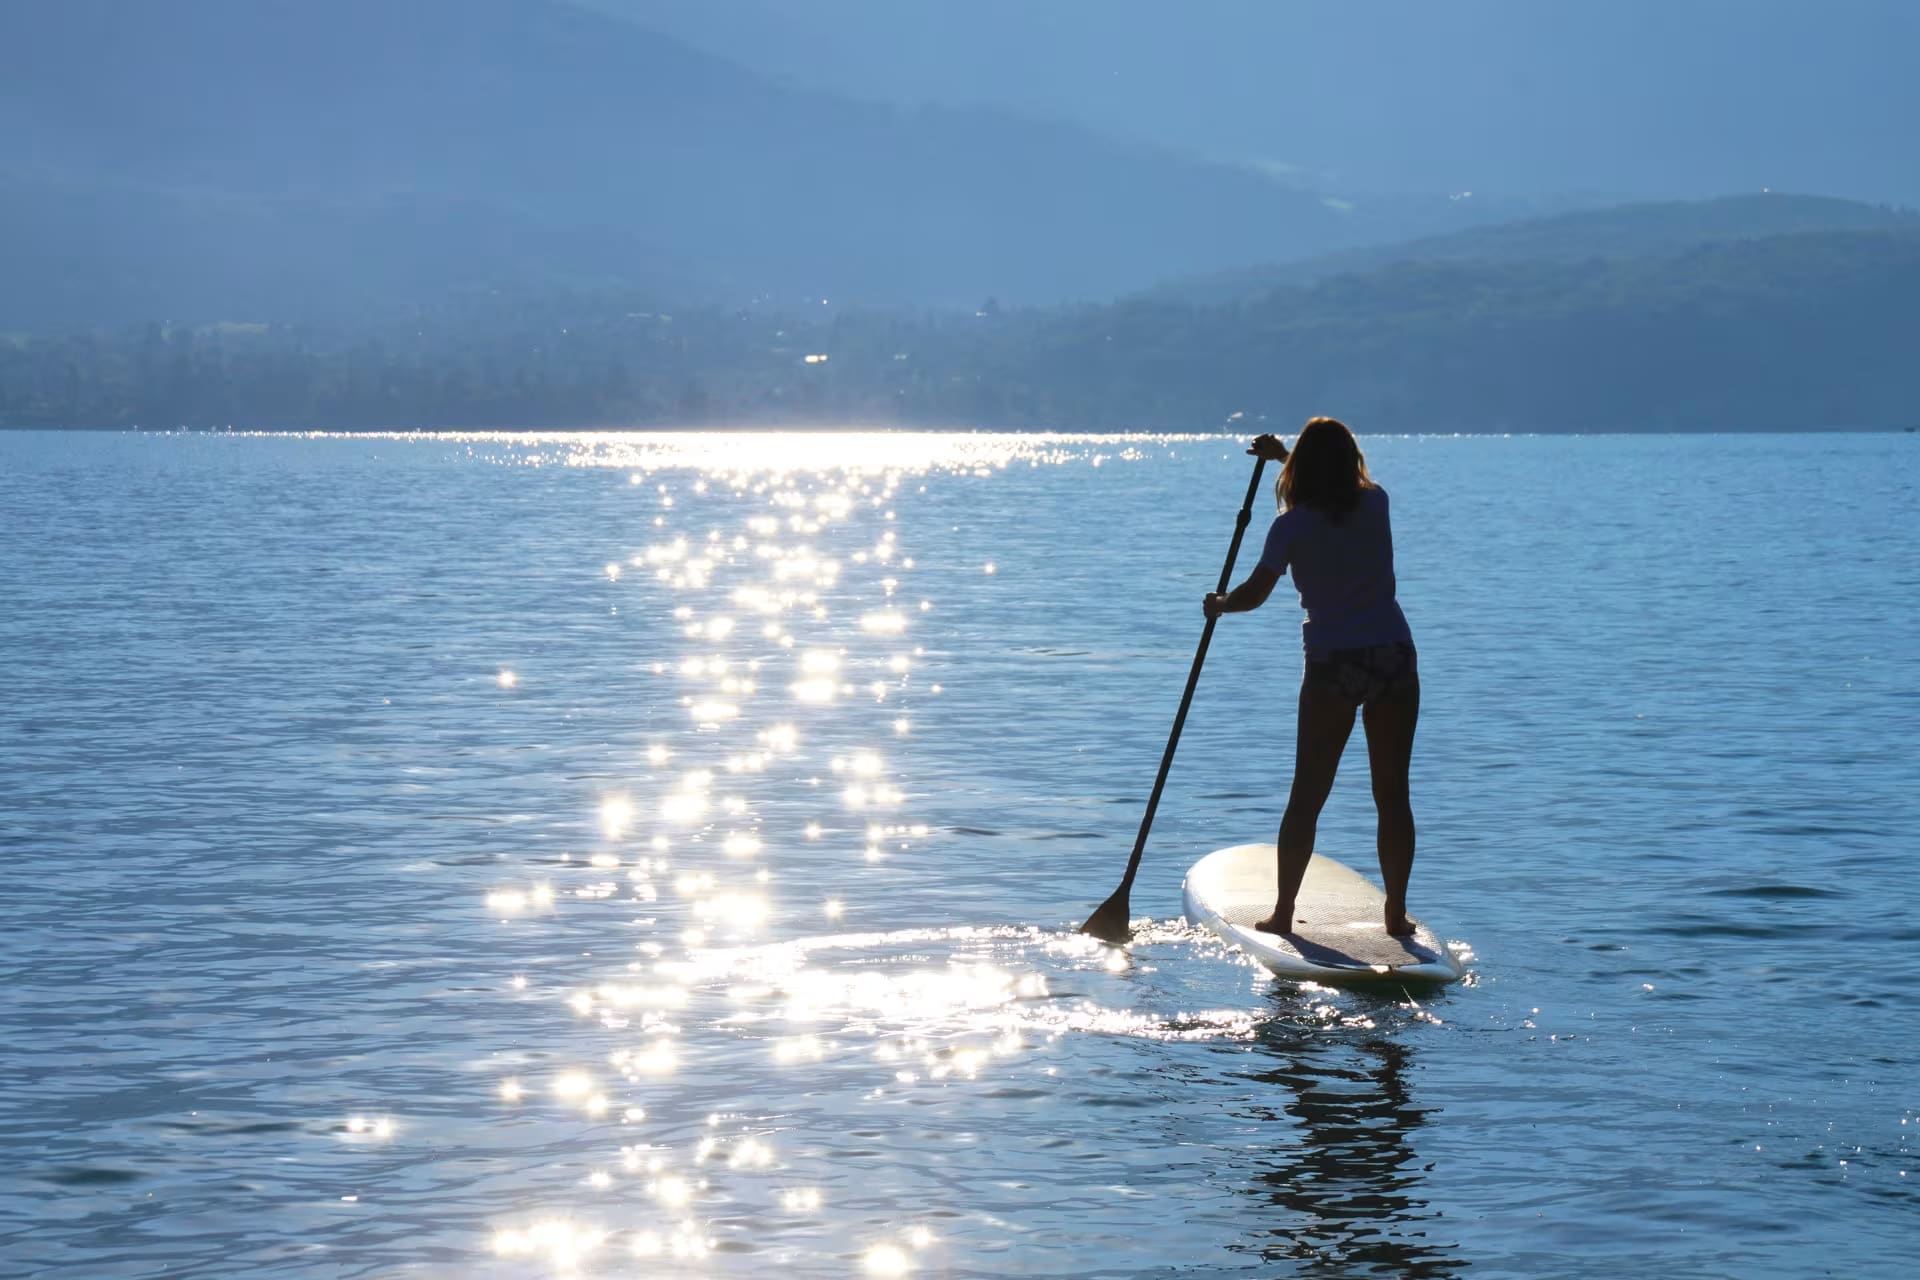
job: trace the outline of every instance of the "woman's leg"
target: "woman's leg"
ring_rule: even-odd
[[[1404,937],[1414,932],[1406,914],[1406,895],[1415,849],[1415,827],[1409,792],[1409,768],[1419,709],[1419,687],[1417,677],[1389,693],[1368,703],[1363,714],[1373,792],[1378,816],[1377,851],[1386,898],[1385,922],[1388,933]]]
[[[1295,900],[1314,848],[1318,816],[1327,798],[1355,719],[1355,704],[1337,692],[1304,680],[1300,691],[1294,779],[1277,841],[1278,889],[1274,914],[1254,926],[1270,933],[1292,932]]]

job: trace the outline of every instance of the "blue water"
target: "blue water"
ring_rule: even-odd
[[[1133,901],[1144,927],[1129,953],[1105,951],[1072,930],[1119,878],[1250,465],[1230,440],[962,435],[328,438],[0,433],[0,902],[0,1273],[10,1276],[1025,1276],[1905,1276],[1920,1226],[1920,919],[1920,612],[1920,441],[1899,436],[1364,439],[1375,472],[1394,493],[1403,599],[1421,648],[1425,699],[1413,781],[1422,839],[1410,905],[1473,957],[1464,985],[1370,996],[1281,985],[1178,922],[1181,870],[1208,849],[1272,835],[1289,774],[1299,619],[1288,593],[1218,632]],[[1372,818],[1357,741],[1321,826],[1321,851],[1368,867]]]

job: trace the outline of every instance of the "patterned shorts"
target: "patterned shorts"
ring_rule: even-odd
[[[1417,653],[1411,641],[1399,642],[1332,651],[1321,657],[1307,659],[1304,680],[1306,684],[1334,693],[1357,705],[1363,705],[1386,697],[1402,695],[1418,689]]]

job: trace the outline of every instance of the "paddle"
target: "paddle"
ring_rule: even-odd
[[[1109,942],[1125,942],[1131,937],[1129,897],[1153,819],[1169,772],[1177,744],[1194,694],[1217,618],[1209,618],[1205,624],[1184,692],[1130,858],[1118,888],[1083,924],[1080,931]],[[1227,592],[1235,560],[1251,516],[1251,509],[1267,459],[1258,456],[1220,577],[1218,592]]]

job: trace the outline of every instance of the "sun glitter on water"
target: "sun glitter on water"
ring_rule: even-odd
[[[833,1073],[878,1098],[992,1080],[1071,1029],[1161,1035],[1157,1019],[1088,1005],[1055,1007],[1047,976],[1020,961],[1027,951],[1053,948],[1035,931],[820,934],[861,913],[863,886],[941,835],[911,812],[916,721],[943,684],[927,678],[938,600],[915,581],[924,553],[901,514],[905,481],[942,470],[989,475],[1013,457],[1058,462],[1076,455],[1058,441],[849,434],[762,437],[749,452],[699,436],[551,438],[533,446],[572,466],[614,466],[646,517],[640,542],[583,556],[615,616],[639,638],[634,670],[653,690],[632,704],[634,739],[609,743],[606,766],[583,771],[598,845],[559,854],[568,881],[497,888],[487,905],[504,923],[557,929],[554,903],[615,911],[596,941],[590,917],[566,918],[573,973],[550,989],[571,1017],[555,1026],[554,1066],[495,1077],[497,1114],[555,1113],[619,1131],[619,1144],[584,1162],[572,1186],[599,1208],[500,1224],[493,1251],[577,1272],[608,1256],[687,1262],[707,1258],[716,1243],[702,1207],[734,1198],[792,1218],[818,1218],[829,1206],[819,1185],[837,1171],[780,1143],[778,1126],[712,1112],[699,1138],[671,1128],[677,1098],[700,1091],[730,1041],[764,1040],[758,1059],[782,1074]],[[857,1266],[866,1275],[904,1275],[928,1269],[934,1233],[910,1223],[865,1244]],[[1056,957],[1077,970],[1106,964],[1106,954],[1067,945]],[[778,1173],[786,1186],[754,1185]],[[501,689],[519,681],[501,668]]]

